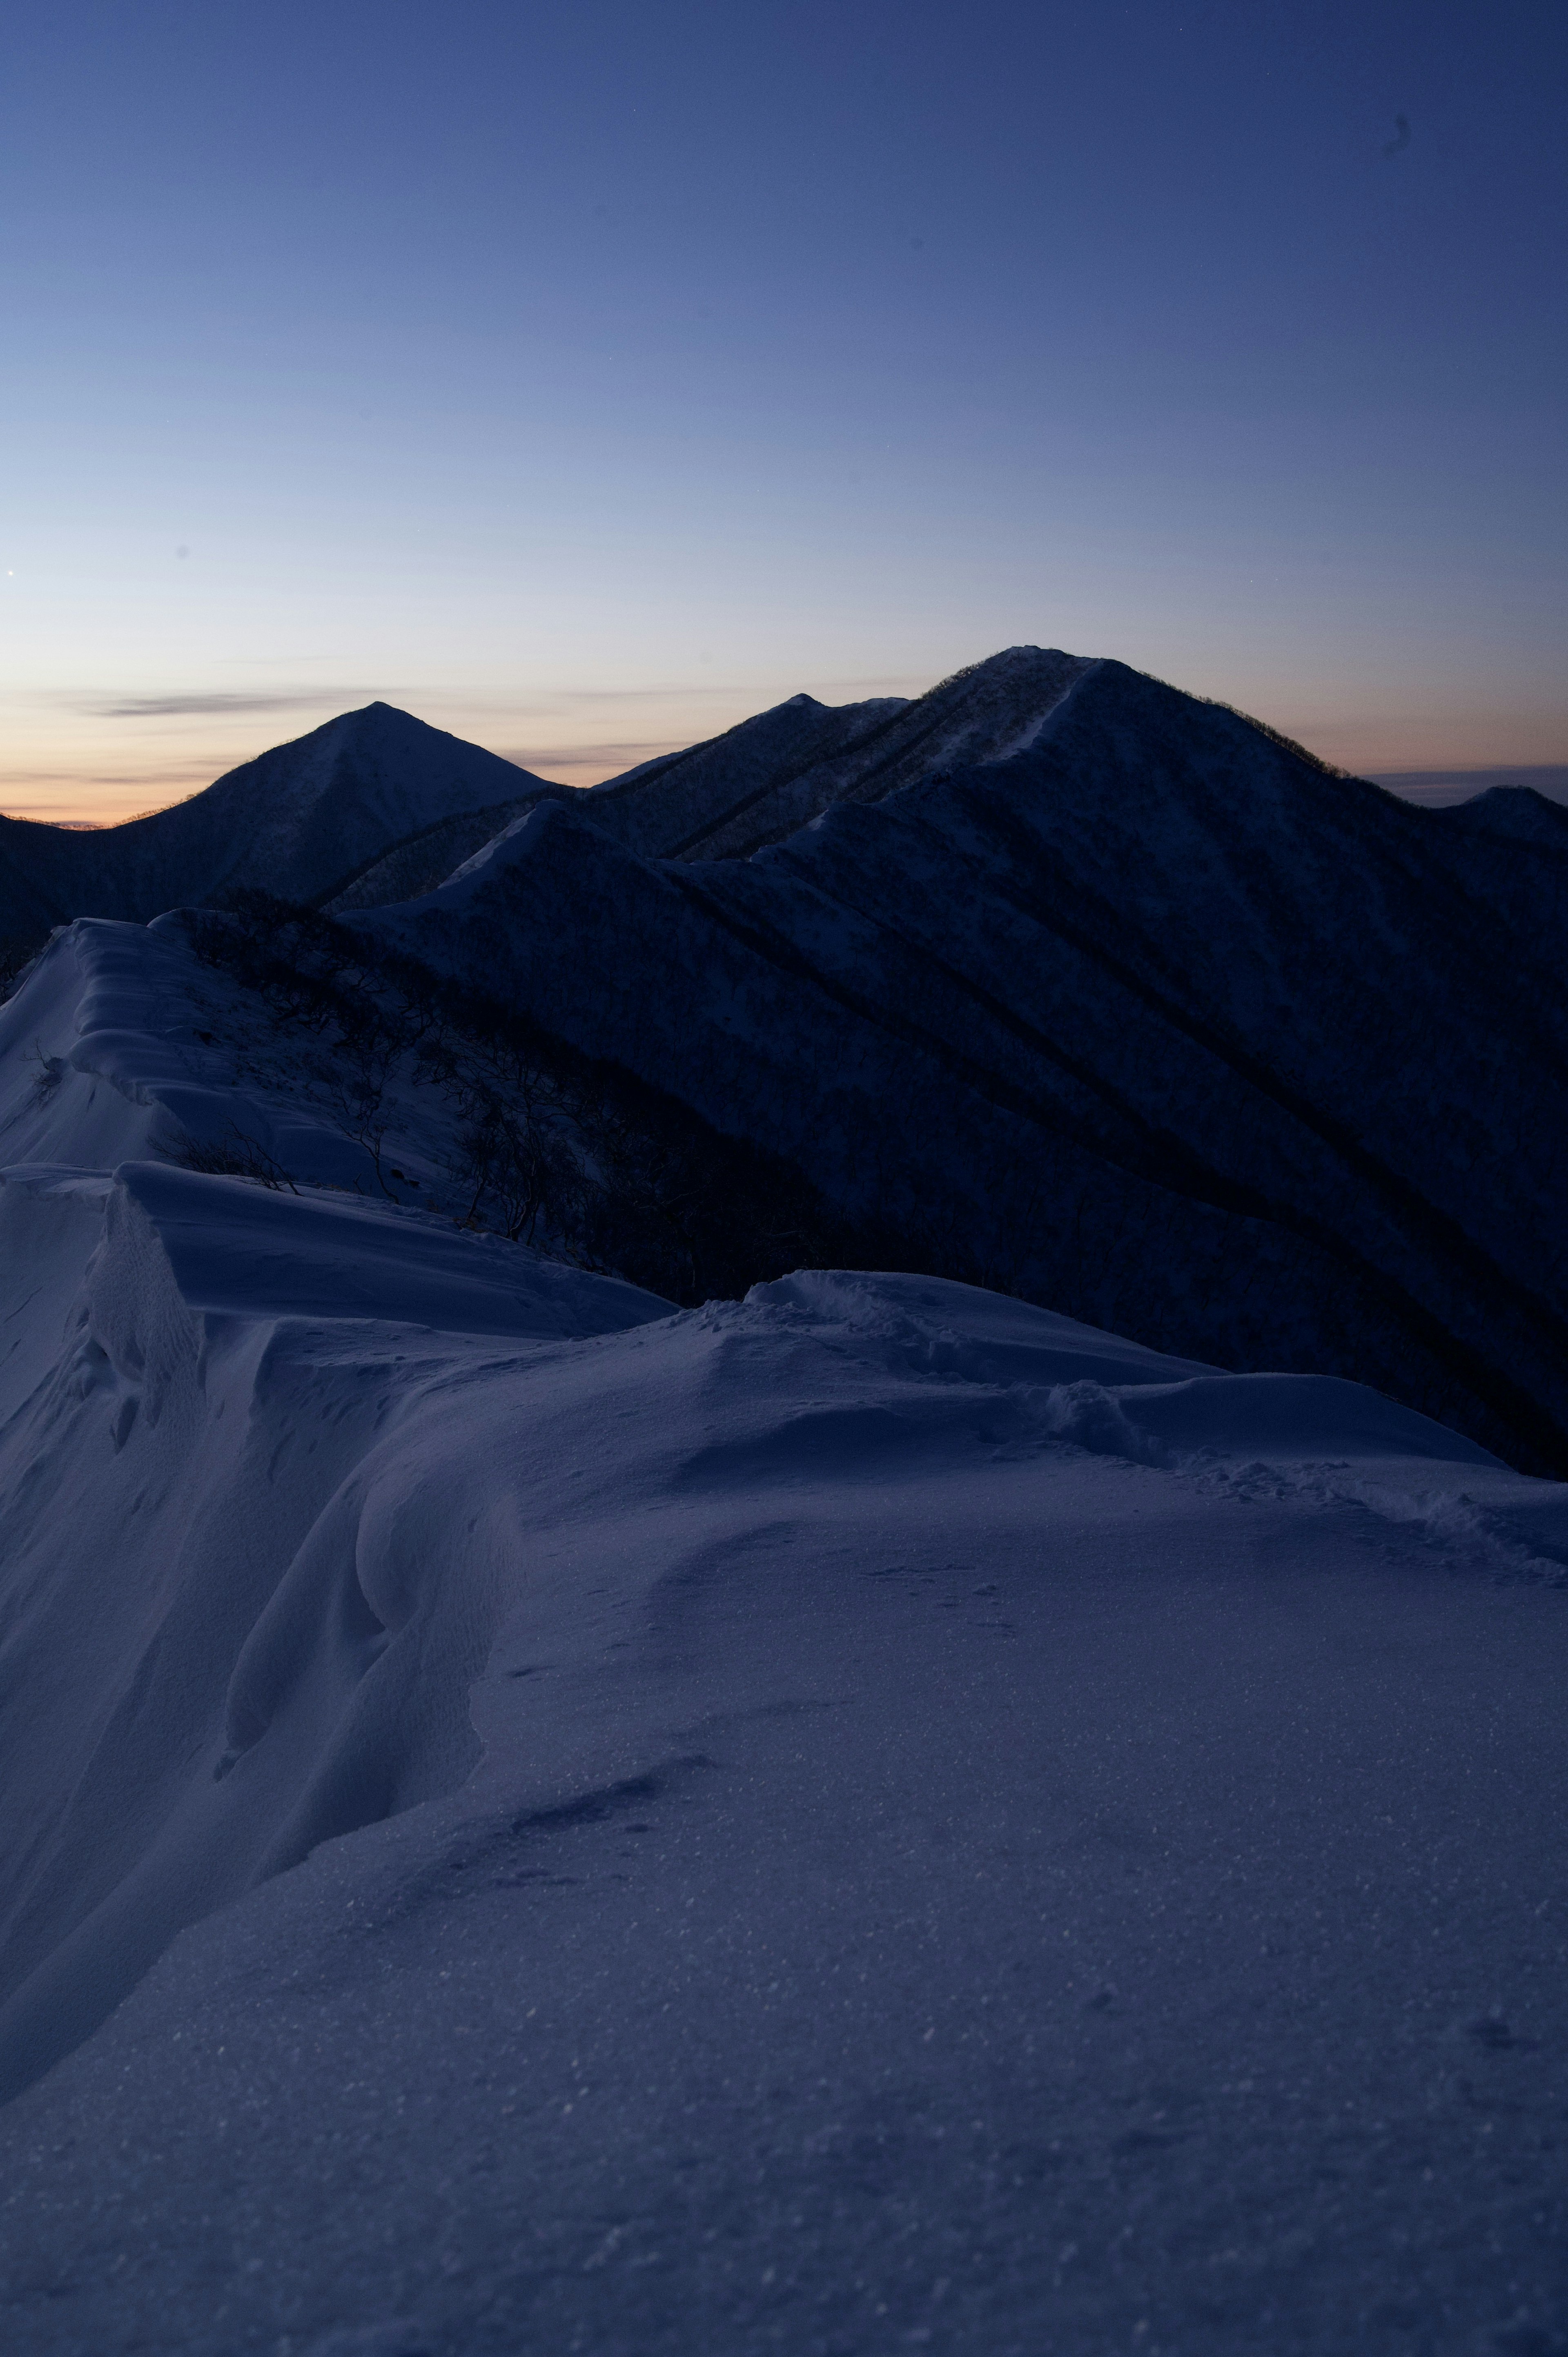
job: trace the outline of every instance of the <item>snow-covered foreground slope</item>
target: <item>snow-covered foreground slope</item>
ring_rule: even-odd
[[[211,1113],[185,1063],[175,966],[125,970],[108,927],[60,945],[0,1023],[1,1333],[27,1338],[0,1362],[0,1768],[7,2085],[28,2084],[0,2118],[0,2331],[23,2352],[665,2352],[1551,2351],[1565,2296],[1563,1741],[1568,1497],[1373,1393],[1326,1378],[1219,1375],[1003,1297],[925,1277],[803,1274],[696,1312],[328,1187],[287,1193],[168,1166],[182,1120]]]

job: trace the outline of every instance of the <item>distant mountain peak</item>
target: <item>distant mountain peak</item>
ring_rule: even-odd
[[[1019,642],[962,667],[938,683],[929,693],[935,694],[955,683],[1069,663],[1086,667],[1096,659],[1073,655],[1059,648],[1044,648],[1032,643]]]
[[[1491,836],[1543,846],[1561,852],[1568,847],[1568,808],[1524,783],[1498,783],[1439,813],[1447,831]]]
[[[258,885],[291,899],[316,901],[335,896],[398,844],[458,816],[505,808],[550,786],[520,766],[379,699],[330,718],[295,740],[271,748],[182,802],[115,828],[87,832],[37,825],[7,829],[7,865],[0,873],[0,938],[35,938],[64,917],[98,916],[144,921],[175,906],[214,906],[239,887]]]
[[[875,801],[960,762],[969,766],[1006,759],[1032,743],[1047,718],[1095,662],[1058,651],[1019,644],[942,679],[920,698],[881,697],[832,707],[802,692],[703,743],[648,762],[591,790],[593,821],[639,855],[687,859],[741,858],[783,839],[841,800]]]
[[[312,734],[320,735],[329,730],[350,736],[378,730],[406,734],[421,737],[445,738],[453,743],[467,742],[402,708],[379,698],[338,715]]]

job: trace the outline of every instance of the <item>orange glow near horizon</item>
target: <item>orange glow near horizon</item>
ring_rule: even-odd
[[[149,712],[149,717],[50,716],[13,731],[6,758],[0,758],[0,815],[70,826],[114,826],[178,803],[273,747],[307,734],[354,704],[299,697],[249,710]],[[585,787],[717,733],[798,691],[793,685],[759,682],[748,687],[637,690],[516,703],[498,694],[472,700],[409,694],[405,706],[431,723],[568,787]],[[1337,766],[1393,785],[1474,773],[1478,783],[1502,770],[1562,769],[1568,761],[1568,743],[1554,715],[1520,712],[1379,716],[1366,712],[1337,718],[1291,711],[1289,696],[1248,698],[1208,681],[1196,689],[1251,710]],[[906,678],[820,682],[808,688],[827,703],[840,703],[876,694],[918,695],[932,680]],[[613,705],[615,736],[605,733],[606,705]]]

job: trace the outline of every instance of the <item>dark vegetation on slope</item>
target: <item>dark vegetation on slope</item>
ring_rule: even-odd
[[[47,944],[50,928],[30,932],[22,932],[0,937],[0,1002],[9,997],[30,964]]]
[[[436,1130],[452,1141],[446,1157],[446,1205],[462,1222],[540,1246],[582,1268],[618,1275],[684,1307],[736,1295],[803,1265],[875,1265],[896,1255],[889,1239],[834,1214],[798,1168],[756,1146],[724,1135],[692,1111],[606,1058],[591,1058],[532,1020],[312,909],[249,888],[236,893],[231,911],[193,918],[189,931],[198,954],[258,996],[277,1035],[308,1039],[319,1051],[342,1129],[364,1148],[387,1199],[397,1201],[385,1153],[393,1079],[432,1093]],[[234,1172],[281,1188],[294,1178],[256,1140],[236,1135],[220,1145],[191,1146],[187,1167]]]
[[[358,873],[313,902],[332,914],[414,899],[440,885],[468,859],[494,840],[514,819],[544,797],[560,797],[566,789],[544,785],[524,796],[472,812],[456,813],[425,826],[369,859]]]

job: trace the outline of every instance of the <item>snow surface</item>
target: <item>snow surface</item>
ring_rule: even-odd
[[[1373,1392],[1326,1377],[1220,1374],[1002,1297],[926,1277],[806,1272],[695,1312],[322,1184],[292,1194],[169,1166],[179,1139],[235,1118],[274,1136],[284,1085],[222,1060],[220,985],[193,974],[174,933],[101,924],[62,934],[0,1019],[0,1685],[5,2112],[0,2127],[0,2327],[7,2351],[406,2357],[519,2352],[1496,2352],[1549,2357],[1568,2311],[1564,1679],[1568,1496]]]

